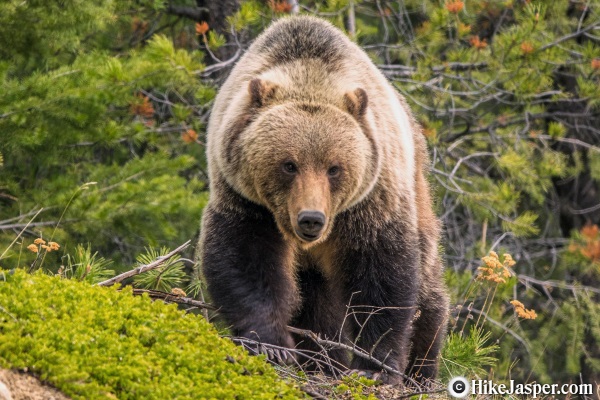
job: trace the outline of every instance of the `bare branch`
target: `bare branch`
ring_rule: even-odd
[[[206,8],[200,7],[193,7],[177,6],[169,4],[166,10],[167,13],[173,15],[183,17],[199,22],[203,21],[204,16],[210,11]]]
[[[578,30],[570,34],[564,36],[558,39],[539,48],[538,51],[542,51],[559,44],[570,39],[575,38],[582,35],[586,32],[590,30],[595,29],[600,23],[600,21],[597,21],[580,30]]]
[[[202,78],[206,78],[216,71],[226,67],[239,59],[241,52],[241,48],[239,48],[236,52],[230,59],[223,61],[217,63],[206,67],[200,74]]]
[[[216,307],[203,301],[196,300],[188,297],[178,296],[174,294],[161,291],[153,290],[141,289],[133,288],[133,295],[141,295],[145,293],[149,295],[150,298],[163,300],[165,302],[169,303],[173,303],[192,306],[202,309],[216,310]]]
[[[295,14],[294,15],[299,13],[299,5],[298,0],[288,0],[288,3],[291,7],[291,11],[290,9],[291,14]]]
[[[19,223],[3,225],[0,225],[0,230],[9,230],[23,228],[28,227],[32,227],[49,226],[56,225],[58,221],[41,221],[43,222],[23,223]],[[64,222],[72,222],[76,220],[74,219],[71,219],[67,220],[62,221]]]
[[[589,286],[569,284],[569,283],[557,281],[552,280],[550,281],[539,280],[525,275],[519,274],[517,279],[527,282],[532,283],[546,287],[552,287],[574,291],[580,290],[581,291],[587,291],[600,294],[600,289]]]
[[[385,364],[381,361],[375,358],[370,354],[354,346],[347,345],[342,343],[321,338],[315,333],[311,331],[288,326],[288,330],[301,336],[309,339],[321,346],[326,346],[331,348],[340,349],[352,352],[356,356],[368,360],[389,373],[395,374],[405,379],[416,387],[420,386],[418,383],[408,376],[401,372]]]
[[[355,13],[354,2],[355,1],[351,0],[349,1],[348,18],[348,32],[352,38],[355,38],[356,34],[356,28]]]

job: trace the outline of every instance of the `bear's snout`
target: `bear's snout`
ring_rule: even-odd
[[[311,210],[301,211],[298,215],[297,223],[298,227],[298,235],[303,239],[307,241],[312,241],[316,240],[320,237],[326,222],[325,214],[319,211]]]

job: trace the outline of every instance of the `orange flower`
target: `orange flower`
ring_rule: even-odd
[[[190,144],[188,143],[193,143],[197,140],[198,136],[197,132],[196,131],[192,129],[188,129],[188,130],[183,133],[182,133],[181,137],[184,142]]]
[[[204,22],[196,23],[195,28],[197,36],[198,35],[205,35],[209,29],[209,25],[208,23],[203,21]]]
[[[135,32],[145,33],[147,30],[148,26],[148,22],[140,19],[136,17],[134,17],[132,21],[132,30]]]
[[[290,12],[292,8],[291,4],[284,0],[270,0],[269,3],[269,7],[274,11],[277,13],[288,13]]]
[[[34,244],[38,245],[42,244],[46,244],[46,243],[42,238],[38,238],[34,240]]]
[[[29,244],[31,245],[27,246],[27,249],[34,253],[38,253],[38,247],[34,244]]]
[[[503,262],[501,262],[496,252],[490,251],[489,255],[481,258],[485,265],[486,266],[478,267],[479,273],[475,279],[484,280],[495,283],[506,283],[508,278],[512,276],[509,268],[515,265],[516,263],[510,254],[503,254]]]
[[[186,297],[186,293],[184,290],[175,287],[171,289],[171,294],[172,294],[178,297]]]
[[[513,300],[509,302],[516,308],[524,308],[524,306],[520,301],[516,300]]]
[[[587,224],[583,227],[580,232],[583,239],[569,244],[568,251],[573,253],[579,251],[580,254],[596,263],[600,261],[600,228],[596,225]]]
[[[537,315],[535,311],[531,309],[526,309],[524,305],[520,301],[516,300],[509,301],[513,306],[515,310],[515,313],[520,317],[524,319],[536,319]]]
[[[534,50],[534,48],[532,44],[526,41],[522,43],[520,47],[521,50],[524,55],[531,54]]]
[[[141,100],[131,105],[130,110],[131,114],[137,115],[148,118],[152,117],[154,113],[153,107],[148,97],[138,94],[136,97]]]
[[[464,2],[459,0],[455,1],[451,1],[445,4],[446,8],[450,13],[457,14],[464,9]]]
[[[474,47],[479,50],[483,49],[487,47],[487,44],[486,39],[481,40],[478,36],[473,36],[470,40],[470,44]]]
[[[60,246],[58,243],[54,242],[50,242],[49,241],[48,246],[51,250],[57,250],[61,247]]]
[[[596,70],[599,70],[600,68],[600,59],[596,58],[591,61],[591,67]]]
[[[597,225],[587,224],[581,229],[581,233],[584,238],[591,240],[595,240],[598,238],[598,234],[600,230],[598,226]]]

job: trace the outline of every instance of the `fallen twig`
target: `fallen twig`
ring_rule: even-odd
[[[110,286],[116,283],[118,283],[125,279],[142,273],[151,270],[158,268],[163,265],[165,261],[166,261],[174,255],[183,250],[189,246],[192,240],[188,240],[188,241],[164,256],[159,257],[154,261],[150,264],[142,265],[131,270],[104,281],[97,284],[99,286]]]
[[[441,388],[439,389],[427,391],[418,391],[412,392],[402,395],[395,397],[397,399],[407,398],[415,396],[425,395],[439,393],[447,391],[447,389],[445,388]]]
[[[385,364],[381,361],[375,358],[370,354],[354,346],[348,345],[342,343],[321,338],[315,333],[311,331],[288,326],[289,331],[310,339],[321,346],[327,346],[333,348],[345,350],[352,352],[354,355],[370,361],[387,372],[398,375],[405,379],[416,387],[420,387],[420,384],[405,374]]]
[[[216,310],[216,307],[202,301],[196,300],[188,297],[184,297],[180,296],[170,293],[155,290],[139,289],[133,288],[133,295],[141,295],[145,293],[149,295],[150,298],[155,299],[160,299],[168,303],[175,303],[179,304],[188,305],[202,309]]]

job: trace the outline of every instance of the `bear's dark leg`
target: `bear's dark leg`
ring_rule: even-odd
[[[358,346],[376,359],[383,362],[403,374],[407,365],[412,322],[416,307],[419,284],[419,256],[416,235],[412,235],[409,229],[404,230],[402,220],[397,220],[379,227],[376,231],[365,232],[368,228],[352,237],[352,232],[359,231],[352,227],[346,228],[347,234],[340,235],[338,258],[344,284],[346,302],[351,302],[353,314],[349,319],[353,335]],[[382,368],[373,362],[355,355],[351,365],[353,369],[382,372]],[[387,373],[378,377],[384,382],[394,384],[402,381],[402,376]]]
[[[291,348],[295,346],[287,327],[298,301],[298,297],[292,267],[292,253],[277,228],[272,216],[267,210],[248,204],[251,209],[243,214],[228,212],[216,212],[211,206],[207,207],[203,219],[201,253],[202,271],[208,285],[208,291],[213,303],[218,308],[219,313],[232,328],[232,334],[266,343]]]
[[[310,260],[306,260],[297,275],[301,294],[302,306],[298,313],[293,319],[291,325],[298,328],[309,330],[316,333],[322,338],[334,341],[345,341],[345,332],[339,332],[342,328],[345,310],[341,295],[336,287],[332,286],[314,264]],[[305,357],[299,361],[306,364],[307,369],[321,371],[335,376],[337,371],[344,371],[348,366],[348,354],[345,350],[330,349],[325,356],[322,348],[309,338],[294,335],[298,348],[309,352],[311,358]]]
[[[418,316],[413,324],[414,328],[409,366],[406,373],[420,383],[425,383],[437,375],[438,365],[438,356],[443,346],[446,333],[449,302],[447,294],[440,281],[436,286],[433,282],[423,285],[423,289],[424,293],[420,296],[420,304]]]

